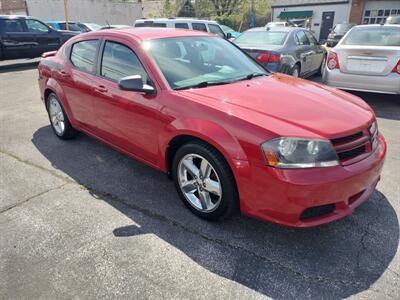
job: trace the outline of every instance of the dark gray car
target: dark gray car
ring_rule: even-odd
[[[304,28],[288,27],[265,27],[251,29],[241,34],[234,42],[237,45],[270,71],[275,72],[279,72],[289,74],[298,77],[307,77],[313,74],[323,71],[326,59],[326,50],[317,41],[311,32]]]

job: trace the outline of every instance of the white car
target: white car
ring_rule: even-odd
[[[400,25],[394,25],[387,24],[383,25],[362,25],[353,27],[339,42],[330,52],[328,56],[325,70],[323,73],[323,82],[330,86],[346,90],[350,90],[394,94],[400,94]]]
[[[134,27],[161,27],[174,28],[195,30],[207,32],[219,35],[224,38],[231,38],[230,36],[225,34],[220,25],[215,21],[205,20],[186,18],[157,18],[155,19],[139,19],[134,22]]]

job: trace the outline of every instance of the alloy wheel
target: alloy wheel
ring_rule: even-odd
[[[178,165],[178,180],[180,188],[184,196],[191,206],[200,211],[208,213],[217,209],[221,202],[222,196],[222,189],[221,182],[216,171],[208,160],[197,154],[186,154],[180,161]]]
[[[51,122],[54,129],[58,135],[62,135],[64,133],[65,127],[65,120],[63,111],[60,104],[56,98],[52,96],[49,100],[49,113]]]

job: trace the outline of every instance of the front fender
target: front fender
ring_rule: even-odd
[[[163,169],[167,170],[167,158],[166,156],[169,144],[175,137],[185,135],[192,136],[205,141],[221,152],[233,170],[236,168],[237,161],[248,161],[247,157],[243,149],[238,140],[227,131],[223,127],[216,123],[206,120],[192,118],[187,119],[176,119],[166,127],[166,135],[160,135],[160,149],[165,150],[161,153],[164,164]]]

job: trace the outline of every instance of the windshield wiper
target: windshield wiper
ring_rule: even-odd
[[[249,80],[256,77],[264,76],[267,74],[263,73],[255,72],[253,73],[251,73],[240,79],[241,80]]]
[[[232,83],[229,81],[202,81],[204,82],[197,83],[197,84],[180,87],[174,88],[174,90],[181,90],[193,88],[203,88],[211,86],[227,84]]]

